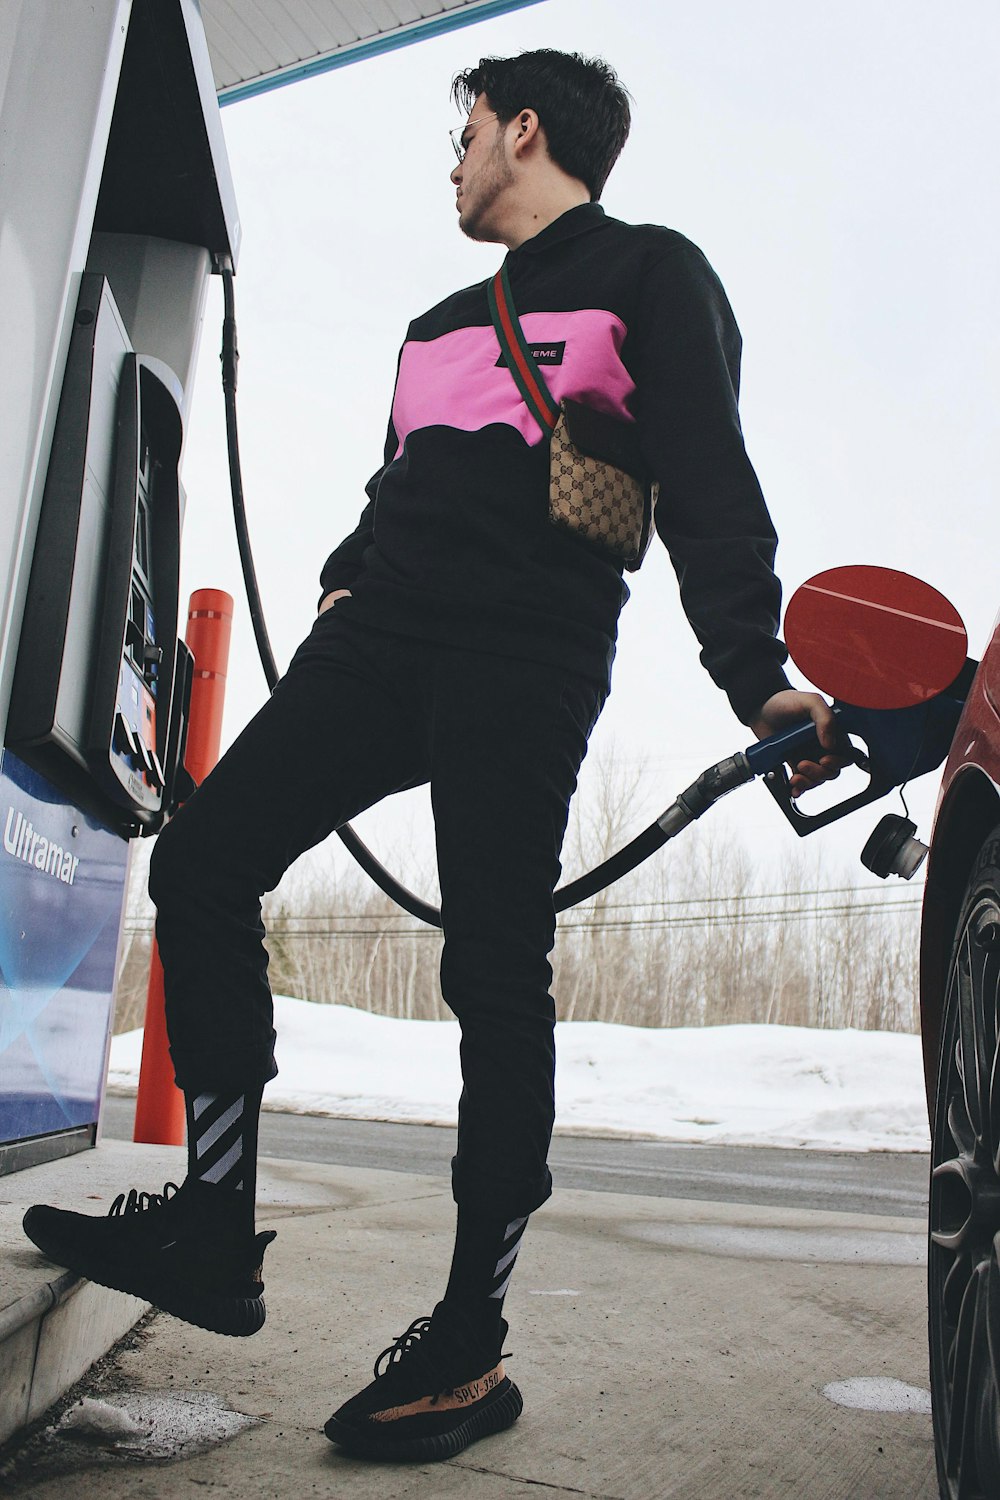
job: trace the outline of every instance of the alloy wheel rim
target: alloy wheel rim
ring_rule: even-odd
[[[993,891],[984,891],[970,903],[950,971],[946,1010],[948,1028],[934,1136],[931,1190],[929,1265],[932,1391],[939,1447],[950,1500],[986,1500],[1000,1480],[1000,958],[1000,905]]]

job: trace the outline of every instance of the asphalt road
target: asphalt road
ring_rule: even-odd
[[[921,1153],[838,1153],[764,1147],[679,1144],[643,1140],[556,1136],[549,1155],[555,1186],[650,1196],[922,1218],[926,1217],[929,1158]],[[447,1174],[454,1143],[454,1131],[437,1127],[283,1114],[266,1111],[260,1119],[260,1153],[265,1156],[416,1173]],[[104,1130],[110,1138],[131,1140],[135,1100],[110,1096],[105,1103]]]

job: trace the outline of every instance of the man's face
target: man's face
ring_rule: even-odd
[[[514,183],[514,175],[506,156],[504,128],[496,118],[486,95],[481,93],[474,101],[461,139],[466,151],[464,159],[451,173],[451,179],[457,190],[456,203],[459,215],[459,228],[470,238],[481,241],[498,241],[501,237],[497,230],[497,205],[502,195]]]

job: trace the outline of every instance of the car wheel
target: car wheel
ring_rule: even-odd
[[[967,887],[958,921],[948,975],[933,1129],[928,1280],[930,1364],[935,1443],[941,1496],[946,1500],[985,1500],[1000,1495],[1000,1047],[1000,829],[995,829],[982,846]]]

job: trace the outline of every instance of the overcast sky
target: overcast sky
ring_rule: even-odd
[[[448,293],[492,273],[504,251],[467,242],[456,229],[449,129],[461,120],[448,99],[451,76],[483,55],[549,46],[606,56],[634,97],[633,133],[602,199],[610,215],[672,226],[700,244],[725,284],[744,337],[742,412],[745,437],[781,538],[778,563],[787,596],[812,573],[843,562],[884,563],[924,577],[950,597],[967,621],[972,655],[982,654],[1000,599],[996,565],[998,444],[996,188],[1000,11],[994,0],[842,0],[835,8],[786,0],[717,0],[698,7],[676,0],[542,0],[542,4],[226,108],[222,115],[245,236],[236,285],[241,358],[239,394],[245,489],[265,608],[281,666],[310,626],[324,557],[356,523],[367,478],[379,465],[398,349],[410,319]],[[665,552],[657,543],[636,579],[621,628],[612,699],[592,742],[648,764],[644,801],[624,837],[667,804],[700,769],[748,739],[699,664]],[[226,587],[238,598],[226,740],[265,694],[243,603],[231,528],[218,365],[221,294],[214,283],[183,473],[189,502],[183,587]],[[798,845],[758,787],[727,802],[726,820],[779,856]],[[400,812],[358,826],[387,845],[405,836],[427,841],[426,793],[409,794]],[[853,859],[885,804],[817,837],[837,862]],[[911,799],[927,833],[937,778],[925,776]]]

